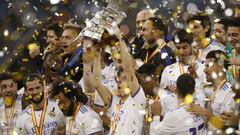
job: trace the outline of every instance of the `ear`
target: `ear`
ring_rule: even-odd
[[[211,26],[207,26],[204,28],[204,32],[207,33],[209,31],[210,27]]]
[[[154,38],[156,39],[160,39],[158,38],[161,37],[164,35],[163,32],[164,31],[156,30],[155,30],[153,34],[154,34]]]

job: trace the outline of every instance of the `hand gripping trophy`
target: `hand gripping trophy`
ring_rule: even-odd
[[[118,27],[118,24],[120,24],[122,20],[126,17],[126,13],[125,13],[129,4],[128,5],[128,0],[109,0],[111,1],[107,4],[109,5],[101,11],[96,13],[96,14],[91,20],[87,21],[86,22],[87,26],[80,32],[79,36],[82,37],[86,37],[90,38],[94,40],[101,41],[101,39],[105,30],[111,35],[115,34],[114,33],[114,29]]]

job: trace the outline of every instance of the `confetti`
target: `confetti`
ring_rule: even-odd
[[[150,124],[153,120],[151,117],[148,117],[147,120]]]
[[[99,116],[101,116],[105,115],[104,114],[103,110],[102,112],[101,110],[99,114],[101,115]]]
[[[186,31],[187,33],[191,33],[192,32],[191,28],[187,28]]]
[[[53,4],[57,4],[61,2],[61,0],[50,0],[50,4],[55,5]]]
[[[184,100],[184,103],[187,104],[191,104],[193,101],[193,96],[190,94],[186,95],[186,96]]]
[[[9,31],[8,30],[4,30],[4,35],[6,38],[9,34]]]
[[[221,129],[223,128],[224,124],[222,120],[220,120],[222,119],[216,116],[212,116],[214,117],[211,117],[209,121],[212,123],[210,124],[213,124],[216,128]]]
[[[4,55],[3,51],[0,51],[0,57],[3,57]]]
[[[152,80],[152,77],[151,76],[147,76],[145,79],[146,82],[148,82]]]
[[[131,91],[129,88],[124,88],[124,92],[127,96]]]
[[[233,10],[230,8],[229,8],[225,10],[224,13],[227,17],[228,15],[228,17],[233,15]]]
[[[213,71],[211,75],[213,79],[217,79],[218,77],[217,73],[214,71]]]
[[[162,59],[166,59],[166,58],[168,55],[168,53],[162,53],[161,56]]]
[[[235,131],[235,129],[233,128],[227,128],[225,131],[226,134],[228,135],[229,134],[233,134]]]
[[[10,106],[14,103],[13,102],[12,98],[7,96],[8,97],[4,98],[4,102],[6,106]]]

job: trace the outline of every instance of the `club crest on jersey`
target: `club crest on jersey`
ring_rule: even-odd
[[[57,114],[53,111],[51,111],[47,114],[52,118],[54,118],[56,115]]]

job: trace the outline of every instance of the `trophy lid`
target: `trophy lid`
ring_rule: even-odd
[[[119,12],[126,12],[129,4],[128,0],[111,0],[108,5],[107,8],[107,9],[111,8],[109,9],[113,9]]]

